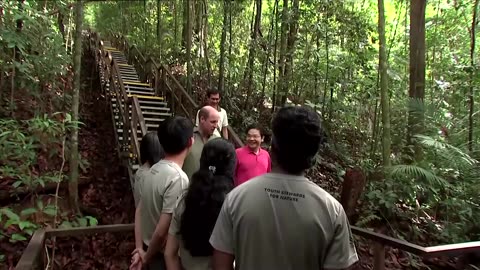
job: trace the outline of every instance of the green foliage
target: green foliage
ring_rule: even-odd
[[[476,220],[480,218],[479,206],[480,202],[478,195],[478,181],[480,174],[477,161],[457,147],[425,135],[416,136],[424,145],[428,161],[434,159],[433,163],[406,165],[395,165],[390,168],[390,173],[384,181],[370,183],[366,194],[368,209],[367,214],[362,223],[372,222],[372,216],[379,216],[386,220],[397,220],[399,224],[411,222],[414,226],[409,234],[403,236],[410,238],[417,238],[421,236],[421,232],[426,230],[434,234],[436,240],[442,242],[457,242],[468,241],[475,238],[473,233],[478,227]]]

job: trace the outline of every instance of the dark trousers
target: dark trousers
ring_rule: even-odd
[[[146,265],[144,265],[142,269],[145,270],[166,270],[166,267],[164,258],[164,254],[160,252],[156,253],[158,254],[155,254],[151,261]],[[143,248],[146,252],[148,250],[148,246],[144,244],[143,243]]]

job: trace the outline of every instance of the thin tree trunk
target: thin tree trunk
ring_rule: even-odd
[[[289,94],[289,83],[292,79],[293,69],[293,56],[295,52],[295,44],[298,30],[299,8],[299,0],[292,0],[292,13],[293,15],[289,23],[289,33],[287,39],[287,44],[286,59],[284,69],[284,78],[282,94],[281,106],[285,105],[287,98]]]
[[[162,57],[162,20],[161,8],[162,8],[161,4],[161,0],[157,0],[157,25],[156,30],[157,40],[159,48],[159,57],[161,63]]]
[[[378,21],[378,28],[380,48],[379,53],[379,63],[380,85],[381,98],[382,116],[382,124],[383,130],[382,143],[383,149],[382,153],[383,163],[384,169],[385,169],[391,166],[390,156],[391,150],[390,122],[390,110],[389,106],[388,83],[387,64],[385,29],[384,0],[378,0],[378,10],[379,14]]]
[[[254,24],[252,30],[252,34],[250,42],[250,48],[249,55],[247,63],[246,71],[245,72],[247,92],[246,93],[246,97],[244,105],[244,109],[247,110],[248,108],[249,99],[252,93],[253,83],[253,74],[256,46],[258,33],[260,32],[261,17],[262,7],[262,0],[256,0],[255,8],[256,8]]]
[[[275,19],[278,7],[278,0],[275,0],[274,6],[272,12],[271,23],[268,36],[268,47],[265,58],[263,70],[262,92],[262,99],[266,98],[265,97],[266,81],[268,70],[268,66],[270,58],[271,46],[273,35],[273,31],[274,25],[277,21]]]
[[[230,4],[230,0],[224,0],[223,3],[223,25],[221,39],[220,47],[219,68],[219,72],[218,91],[223,94],[225,83],[225,62],[226,40],[227,31],[228,19],[228,8]]]
[[[186,50],[187,72],[187,93],[192,94],[191,85],[192,87],[192,80],[191,76],[192,76],[191,56],[192,34],[192,27],[191,10],[191,6],[190,1],[187,0],[185,5],[186,11],[186,43]]]
[[[470,78],[469,101],[469,116],[468,139],[468,148],[470,152],[473,152],[473,135],[474,123],[473,119],[474,109],[474,80],[476,72],[475,71],[475,65],[474,56],[476,40],[475,41],[477,18],[477,9],[479,0],[475,0],[473,8],[472,24],[471,28],[470,57]]]
[[[416,104],[420,104],[423,106],[425,87],[425,16],[426,0],[411,0],[410,19],[410,73],[409,88],[410,108],[409,110],[407,139],[408,145],[414,146],[413,159],[418,162],[423,159],[423,152],[420,145],[413,137],[417,134],[422,134],[424,129],[424,118],[423,107],[420,111],[411,105]]]
[[[277,69],[274,65],[273,72],[273,80],[272,101],[272,108],[271,112],[274,113],[275,111],[277,91],[278,87],[277,80]],[[274,54],[274,59],[273,61],[275,65],[277,65],[277,58],[278,38],[278,23],[279,19],[278,4],[278,0],[277,1],[277,9],[275,19],[275,36],[274,49],[273,56]]]
[[[326,11],[325,36],[324,38],[325,48],[326,57],[325,62],[325,73],[323,97],[322,104],[322,108],[321,113],[322,111],[322,116],[325,117],[326,99],[327,91],[329,84],[329,55],[329,41],[328,37],[329,31],[329,27],[328,29],[329,24],[328,19],[329,21],[329,8],[327,4]]]
[[[204,19],[203,28],[204,33],[203,37],[204,47],[204,54],[207,70],[207,78],[209,86],[210,88],[211,82],[211,73],[212,75],[211,67],[208,50],[208,10],[207,1],[203,0],[203,4],[204,10],[203,9]]]
[[[287,50],[287,35],[289,22],[288,9],[288,0],[284,0],[283,4],[282,13],[282,19],[280,45],[279,68],[279,73],[278,84],[277,93],[275,102],[277,106],[281,106],[281,100],[277,96],[283,96],[283,93],[285,81],[285,66]]]
[[[77,123],[79,116],[80,77],[81,69],[82,43],[82,37],[81,35],[83,19],[83,5],[82,1],[77,1],[75,8],[75,38],[73,58],[74,72],[72,103],[72,117],[73,125],[71,137],[71,150],[70,163],[69,167],[70,169],[69,194],[69,198],[71,206],[74,211],[79,212],[78,195],[78,178],[79,174],[78,169],[79,156],[78,149],[78,125]]]

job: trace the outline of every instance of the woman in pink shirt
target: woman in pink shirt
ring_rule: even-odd
[[[247,128],[246,145],[243,147],[236,149],[237,158],[237,162],[235,174],[235,187],[257,176],[267,173],[271,171],[271,161],[269,153],[260,147],[264,139],[264,135],[260,127],[255,125],[252,125]]]

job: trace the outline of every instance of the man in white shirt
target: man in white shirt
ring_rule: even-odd
[[[228,140],[228,119],[226,110],[220,107],[219,104],[220,100],[221,100],[219,91],[214,89],[212,89],[207,91],[207,104],[205,105],[208,105],[214,108],[219,112],[220,118],[218,122],[218,128],[215,130],[214,134],[222,137],[227,140]],[[197,126],[198,128],[199,122],[199,111],[197,111],[195,126]]]

